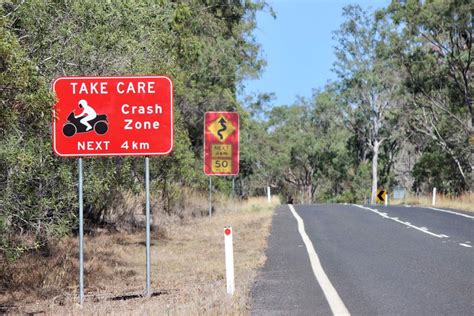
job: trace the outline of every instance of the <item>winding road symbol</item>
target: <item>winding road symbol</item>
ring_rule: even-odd
[[[223,140],[224,136],[222,134],[223,131],[227,130],[226,121],[223,117],[219,120],[220,125],[221,123],[222,128],[217,131],[218,137],[219,135],[220,140]]]
[[[208,124],[207,130],[212,133],[215,138],[216,138],[222,143],[226,141],[230,135],[232,135],[236,129],[236,128],[230,120],[223,115],[222,115],[217,118],[209,125]]]

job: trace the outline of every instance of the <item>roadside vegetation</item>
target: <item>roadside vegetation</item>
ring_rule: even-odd
[[[164,231],[154,230],[152,236],[152,287],[154,295],[149,298],[142,298],[145,285],[145,256],[143,231],[130,232],[120,231],[116,232],[98,231],[88,235],[85,241],[85,295],[84,309],[77,304],[78,271],[77,256],[77,238],[69,237],[53,247],[49,255],[31,254],[16,265],[13,272],[15,287],[6,295],[0,295],[0,304],[4,303],[3,310],[14,313],[76,314],[83,312],[89,314],[120,313],[141,315],[147,313],[164,315],[205,314],[247,314],[250,304],[250,291],[258,269],[265,261],[264,250],[270,226],[272,212],[278,201],[269,204],[266,199],[252,198],[245,202],[220,198],[215,209],[219,210],[212,217],[169,222]],[[230,224],[233,228],[236,291],[233,297],[229,297],[226,292],[224,256],[224,226]],[[166,217],[166,214],[158,214],[154,218]],[[32,272],[30,266],[37,266]]]
[[[262,139],[263,163],[265,180],[296,201],[363,202],[369,200],[373,205],[377,188],[392,192],[396,186],[415,195],[429,194],[435,186],[439,192],[455,197],[472,190],[473,180],[473,91],[473,1],[394,1],[385,9],[371,13],[356,5],[346,6],[343,11],[345,22],[334,32],[336,61],[333,67],[339,79],[320,89],[315,89],[312,98],[301,98],[289,105],[274,105],[271,94],[261,96],[249,105],[252,112],[260,121],[258,139]]]
[[[435,206],[432,205],[432,196],[423,196],[409,195],[404,199],[398,199],[391,202],[394,204],[413,205],[417,205],[431,207],[444,208],[469,211],[474,213],[474,193],[463,193],[465,194],[452,196],[454,195],[437,194],[436,197]]]
[[[311,98],[297,98],[293,104],[274,104],[272,92],[248,96],[241,102],[236,98],[244,80],[258,77],[265,65],[261,50],[253,35],[257,12],[274,13],[265,1],[158,0],[85,1],[1,0],[0,8],[0,294],[11,299],[21,298],[25,287],[30,286],[36,292],[27,294],[41,299],[64,295],[58,288],[74,296],[77,264],[74,237],[78,230],[76,160],[56,157],[51,146],[52,95],[49,84],[58,76],[169,75],[174,81],[174,150],[169,157],[151,157],[151,185],[155,200],[152,206],[155,239],[169,245],[180,242],[178,232],[207,229],[207,177],[202,173],[203,118],[206,111],[238,111],[241,119],[240,172],[236,178],[217,177],[213,179],[214,190],[236,203],[235,209],[245,208],[252,197],[264,195],[267,186],[285,202],[342,202],[361,203],[374,198],[376,188],[392,189],[398,187],[413,195],[429,195],[433,187],[454,200],[468,196],[467,208],[472,208],[473,168],[473,3],[467,0],[425,1],[394,1],[385,9],[369,13],[356,5],[347,6],[343,12],[345,22],[334,32],[336,61],[333,67],[338,79],[315,91]],[[98,278],[96,292],[113,290],[116,278],[141,278],[142,273],[129,265],[136,245],[143,227],[143,197],[144,159],[135,157],[85,159],[84,191],[87,242],[98,245],[89,251],[87,278]],[[118,275],[102,284],[103,266],[98,261],[117,266]],[[241,211],[251,224],[261,217],[259,212]],[[204,313],[213,303],[192,302],[188,303]],[[203,274],[211,273],[219,289],[223,280],[205,267]],[[226,220],[224,215],[210,220],[221,226]],[[174,289],[173,284],[158,284],[157,288]],[[189,297],[204,290],[196,285]],[[165,274],[178,272],[158,270],[165,281]],[[125,244],[116,249],[104,244],[109,244]],[[228,212],[229,216],[239,216],[238,212]],[[266,219],[254,226],[267,225]],[[113,232],[126,232],[124,238]],[[249,247],[263,247],[249,242]],[[169,307],[180,312],[176,304]]]

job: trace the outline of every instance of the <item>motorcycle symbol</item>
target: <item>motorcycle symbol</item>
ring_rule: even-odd
[[[86,130],[86,126],[79,121],[85,116],[75,117],[72,111],[67,118],[68,122],[65,123],[63,127],[63,132],[66,137],[71,137],[77,133],[89,132],[89,130]],[[97,134],[102,135],[106,133],[108,129],[108,124],[107,117],[104,113],[96,116],[93,120],[89,121],[90,125],[93,127],[90,131],[94,130]]]

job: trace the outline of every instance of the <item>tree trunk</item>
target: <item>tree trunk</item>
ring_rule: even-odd
[[[470,116],[471,116],[470,120],[468,120],[469,140],[470,154],[469,162],[470,164],[471,172],[469,176],[468,183],[469,189],[471,193],[474,188],[474,151],[473,147],[474,145],[472,141],[474,137],[474,113],[472,105],[473,101],[473,98],[469,95],[467,99],[468,99]]]
[[[380,142],[377,140],[375,140],[373,146],[372,168],[372,184],[371,199],[370,203],[371,205],[375,205],[375,199],[377,191],[378,177],[378,158]]]
[[[311,204],[313,202],[312,199],[312,184],[310,184],[312,183],[308,184],[307,188],[308,204]]]

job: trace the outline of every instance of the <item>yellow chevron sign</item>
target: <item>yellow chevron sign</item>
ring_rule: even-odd
[[[379,190],[377,191],[376,200],[377,202],[384,203],[386,199],[387,192],[384,190]]]

